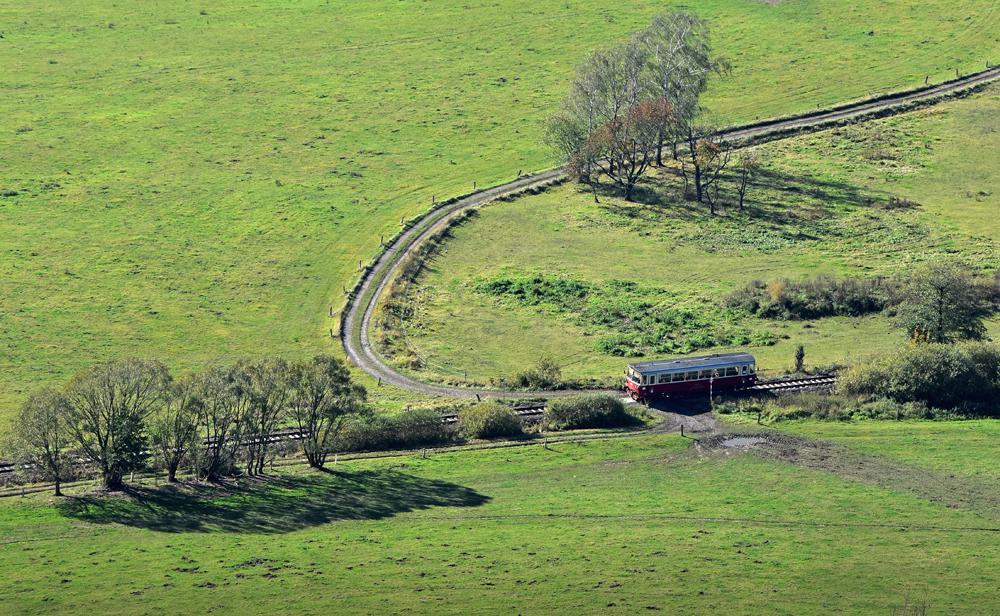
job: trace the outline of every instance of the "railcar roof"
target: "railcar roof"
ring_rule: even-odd
[[[629,367],[641,373],[676,370],[699,369],[705,369],[728,366],[734,364],[755,363],[755,359],[750,353],[727,353],[702,356],[659,360],[630,364]]]

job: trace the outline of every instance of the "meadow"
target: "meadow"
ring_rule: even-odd
[[[980,276],[991,278],[1000,266],[1000,224],[997,219],[1000,167],[994,153],[1000,146],[1000,88],[994,86],[973,96],[902,115],[760,145],[765,164],[750,190],[745,212],[732,206],[713,216],[705,205],[682,200],[682,180],[665,173],[648,179],[637,202],[626,202],[610,188],[595,202],[589,191],[574,184],[482,209],[479,215],[452,231],[453,238],[443,244],[412,293],[415,316],[403,324],[406,346],[395,351],[399,363],[430,378],[487,382],[519,371],[546,356],[561,364],[567,379],[609,378],[619,375],[625,362],[676,353],[751,348],[766,372],[791,369],[797,344],[805,345],[807,367],[849,363],[906,342],[884,314],[804,320],[768,320],[724,308],[725,296],[753,281],[803,280],[819,275],[842,277],[893,277],[933,258],[963,259]],[[623,344],[633,330],[658,331],[647,317],[655,309],[664,322],[677,321],[668,338]],[[988,323],[992,332],[1000,331],[1000,320]]]
[[[378,460],[343,461],[329,474],[289,467],[248,488],[139,488],[132,497],[96,497],[80,494],[57,501],[46,495],[0,499],[0,567],[4,572],[0,603],[16,614],[51,614],[83,610],[109,614],[154,612],[168,604],[174,613],[203,613],[214,610],[260,612],[264,605],[298,613],[553,613],[634,613],[639,612],[821,614],[835,612],[885,614],[905,603],[927,605],[932,613],[987,613],[1000,609],[996,592],[998,541],[996,529],[1000,494],[995,475],[976,475],[987,507],[968,504],[961,486],[936,481],[964,468],[941,462],[937,454],[922,447],[899,447],[898,432],[867,430],[865,444],[883,456],[858,458],[876,470],[892,464],[891,485],[852,477],[850,469],[816,470],[751,452],[696,446],[678,434],[437,454]],[[981,449],[969,440],[969,422],[932,422],[935,443],[953,453],[952,459],[980,457]],[[830,432],[826,424],[801,427],[801,431]],[[917,432],[926,424],[895,426]]]
[[[621,6],[587,0],[541,3],[522,0],[452,3],[307,0],[303,2],[188,2],[124,3],[105,0],[0,3],[0,305],[0,426],[32,388],[64,382],[72,373],[95,362],[125,355],[158,356],[180,371],[214,362],[263,353],[302,356],[341,347],[329,333],[361,263],[369,260],[401,223],[439,200],[555,163],[540,141],[540,120],[557,105],[577,63],[589,51],[638,30],[654,13],[682,3],[645,0]],[[796,112],[979,70],[998,51],[996,3],[988,0],[862,1],[748,2],[744,0],[710,0],[691,7],[711,20],[716,48],[734,62],[733,75],[712,85],[705,102],[720,122],[739,122]],[[381,388],[381,403],[399,405],[411,395]]]

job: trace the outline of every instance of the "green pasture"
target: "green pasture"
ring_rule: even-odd
[[[360,265],[377,253],[380,241],[432,202],[554,163],[540,141],[540,120],[555,108],[577,64],[590,49],[611,43],[644,25],[653,14],[684,3],[646,0],[615,5],[591,0],[540,3],[518,0],[452,2],[307,0],[300,2],[118,2],[91,0],[70,2],[0,2],[0,359],[0,424],[35,386],[63,383],[73,372],[100,360],[127,355],[158,356],[180,371],[247,354],[278,353],[293,357],[340,348],[329,332]],[[758,2],[743,0],[711,0],[691,5],[712,23],[716,47],[735,64],[731,78],[715,82],[705,101],[719,121],[736,122],[806,110],[981,69],[998,55],[996,3],[988,0]],[[405,395],[383,388],[378,395],[388,404],[401,404]]]
[[[433,259],[412,296],[417,315],[404,324],[409,351],[424,362],[423,375],[437,379],[490,381],[532,365],[542,355],[560,361],[566,378],[599,378],[619,375],[628,359],[597,351],[598,340],[630,325],[602,326],[554,302],[531,305],[515,298],[483,292],[483,282],[538,274],[562,277],[595,286],[622,279],[662,290],[662,305],[694,310],[725,321],[723,325],[771,333],[777,344],[751,347],[763,368],[776,372],[792,367],[796,344],[805,345],[807,366],[847,363],[906,342],[885,316],[838,317],[809,321],[773,321],[723,314],[718,308],[728,293],[754,280],[802,279],[824,274],[839,276],[893,276],[932,258],[962,258],[985,277],[1000,269],[1000,162],[994,154],[1000,146],[1000,87],[908,114],[761,145],[765,166],[751,190],[744,213],[732,207],[713,217],[706,206],[682,200],[679,178],[663,174],[644,183],[638,203],[625,202],[610,187],[596,204],[589,192],[574,184],[482,209],[479,215],[458,228]],[[906,207],[889,208],[890,196],[911,201]],[[1000,322],[992,322],[991,332],[1000,332]]]
[[[55,614],[85,610],[105,614],[155,613],[167,605],[172,613],[199,614],[215,610],[254,613],[275,608],[294,613],[622,613],[661,611],[667,613],[886,614],[906,602],[928,604],[931,613],[988,613],[996,610],[997,532],[997,520],[985,513],[934,501],[906,489],[884,487],[734,451],[698,451],[677,434],[554,445],[341,463],[331,475],[294,469],[278,472],[249,490],[141,488],[134,498],[73,496],[59,501],[43,495],[0,499],[0,570],[4,571],[0,602],[11,614]],[[979,455],[975,446],[966,451],[968,423],[935,423],[935,441],[958,454]],[[934,458],[917,449],[884,453],[912,462],[915,473],[931,482],[938,477]],[[870,444],[900,443],[891,432],[871,432]]]

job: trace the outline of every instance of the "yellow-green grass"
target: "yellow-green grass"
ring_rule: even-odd
[[[659,609],[667,613],[885,614],[908,599],[942,613],[989,613],[999,608],[994,583],[998,552],[998,533],[953,529],[995,527],[998,521],[964,509],[953,509],[906,492],[882,488],[747,455],[685,453],[689,442],[675,434],[631,439],[434,455],[425,460],[357,461],[339,465],[337,475],[286,471],[252,492],[217,498],[149,496],[141,503],[114,499],[67,505],[44,495],[0,500],[0,569],[4,574],[0,600],[11,613],[43,614],[85,610],[105,614],[128,614],[169,609],[173,613],[237,612],[358,613],[631,613]],[[960,453],[966,441],[960,434],[946,432],[939,437]]]
[[[303,355],[340,348],[329,333],[344,294],[356,279],[358,262],[370,259],[403,219],[425,210],[434,196],[440,199],[555,163],[540,141],[540,120],[557,106],[576,63],[592,49],[618,40],[677,3],[647,0],[622,6],[587,0],[542,3],[517,0],[451,3],[309,0],[302,2],[123,3],[106,0],[46,3],[34,1],[1,5],[0,190],[20,193],[0,200],[0,424],[34,386],[63,383],[74,371],[98,361],[129,354],[160,356],[182,371],[243,354]],[[794,112],[922,83],[980,69],[998,51],[996,4],[988,0],[859,2],[811,1],[781,3],[713,0],[692,7],[712,22],[717,48],[734,62],[733,76],[714,85],[705,100],[722,121],[739,121]],[[381,389],[385,403],[401,404],[405,395]]]
[[[1000,88],[901,116],[763,145],[767,174],[751,192],[752,206],[747,214],[709,215],[706,207],[680,201],[678,178],[658,178],[647,183],[647,191],[657,193],[645,203],[628,204],[611,193],[596,204],[587,192],[573,185],[483,209],[480,216],[458,228],[433,261],[414,294],[417,315],[404,325],[410,347],[427,361],[426,377],[451,379],[467,370],[469,378],[483,381],[523,369],[545,354],[563,364],[565,378],[604,377],[619,375],[626,360],[596,351],[594,342],[608,331],[582,323],[576,315],[549,311],[490,296],[475,289],[475,280],[540,273],[597,283],[613,279],[631,280],[664,289],[671,301],[705,310],[752,280],[800,279],[818,275],[865,276],[901,274],[925,259],[956,256],[976,265],[982,274],[991,275],[1000,264],[1000,161],[993,153],[1000,149]],[[859,318],[836,317],[809,322],[779,322],[745,318],[736,322],[778,335],[777,345],[752,348],[765,370],[790,369],[797,344],[805,345],[807,366],[849,362],[892,348],[905,341],[886,316],[877,315]],[[884,209],[890,195],[910,199],[920,205],[909,209]],[[989,323],[992,333],[1000,332],[1000,322]]]

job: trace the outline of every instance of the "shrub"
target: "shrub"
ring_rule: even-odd
[[[458,412],[459,429],[462,436],[466,438],[485,439],[503,437],[511,437],[523,434],[522,422],[516,413],[507,405],[494,401],[488,401],[464,408]]]
[[[896,353],[851,367],[839,377],[838,388],[842,393],[894,399],[898,402],[920,402],[931,407],[961,410],[966,413],[977,413],[976,407],[981,404],[984,411],[996,413],[996,408],[991,408],[1000,393],[1000,346],[995,343],[968,343],[956,345],[929,344],[906,348]]]
[[[570,429],[618,427],[632,425],[638,422],[637,418],[627,412],[621,400],[613,395],[603,394],[594,394],[561,398],[551,401],[546,408],[543,421],[548,428],[560,430]]]
[[[454,430],[442,422],[440,413],[434,409],[418,409],[394,415],[376,414],[364,417],[357,417],[349,420],[336,440],[335,449],[342,451],[371,451],[414,448],[424,446],[441,444],[454,440]]]
[[[830,316],[858,316],[881,311],[891,305],[896,292],[896,284],[878,278],[864,279],[852,278],[838,280],[829,276],[821,276],[811,280],[799,281],[780,280],[767,283],[757,280],[730,294],[725,301],[728,307],[744,310],[760,317],[792,320],[811,319]]]
[[[561,383],[561,367],[552,359],[543,357],[534,367],[514,374],[512,378],[512,384],[515,388],[545,390],[558,387]]]

